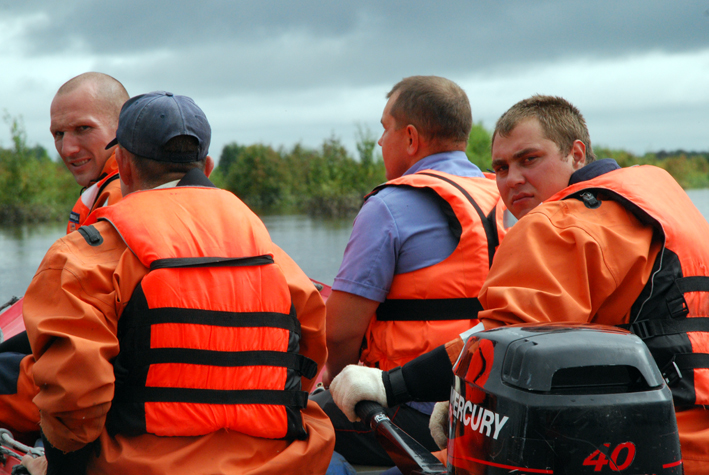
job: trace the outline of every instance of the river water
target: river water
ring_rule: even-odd
[[[329,220],[317,219],[299,215],[290,216],[266,216],[262,218],[271,235],[272,240],[288,253],[312,279],[331,284],[337,271],[351,231],[352,219]],[[0,306],[14,296],[23,295],[43,257],[54,241],[65,234],[66,224],[55,224],[26,225],[0,228]]]
[[[310,278],[331,284],[338,269],[351,229],[352,219],[336,220],[323,220],[298,215],[296,216],[265,216],[263,220],[271,235],[273,241],[285,250],[301,267]],[[14,296],[23,295],[44,255],[53,242],[65,233],[66,224],[43,224],[0,228],[0,306]],[[709,220],[709,189],[688,190],[689,196],[705,217]]]

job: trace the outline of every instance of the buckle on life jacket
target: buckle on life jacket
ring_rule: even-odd
[[[579,195],[580,198],[583,202],[586,207],[590,209],[595,209],[601,206],[601,202],[589,191],[585,191]]]
[[[634,322],[629,325],[629,330],[643,340],[645,340],[651,336],[650,328],[649,330],[648,325],[648,320],[643,320]]]
[[[672,386],[677,382],[683,377],[681,372],[675,361],[677,355],[673,355],[671,359],[665,364],[661,370],[662,376],[668,386]]]
[[[685,300],[683,294],[680,293],[679,297],[673,298],[668,298],[666,301],[667,310],[669,315],[672,319],[677,319],[686,317],[688,315],[689,311]]]

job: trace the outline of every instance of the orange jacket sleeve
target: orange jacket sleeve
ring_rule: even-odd
[[[19,372],[16,384],[16,393],[0,395],[0,427],[10,430],[15,438],[26,444],[33,445],[39,434],[39,412],[32,400],[37,393],[38,389],[34,384],[32,373],[34,359],[30,354],[21,359],[19,366]]]
[[[73,233],[57,241],[47,253],[26,293],[23,308],[25,323],[35,359],[33,371],[35,383],[41,389],[34,401],[40,411],[42,429],[52,445],[64,451],[75,451],[99,437],[113,396],[114,384],[112,360],[118,353],[116,302],[121,301],[114,285],[114,270],[125,246],[103,227],[102,234],[106,240],[115,239],[97,247],[89,247],[80,233]]]

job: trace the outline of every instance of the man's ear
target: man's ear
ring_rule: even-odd
[[[573,167],[575,171],[585,166],[586,162],[586,145],[580,140],[575,140],[572,146],[570,154],[572,158],[573,162]]]
[[[134,177],[132,167],[130,154],[118,145],[115,150],[115,154],[116,162],[118,167],[122,190],[124,195],[127,194],[124,190],[131,189],[134,181]]]
[[[206,158],[204,170],[204,174],[208,177],[209,177],[215,167],[215,163],[211,156],[208,155]]]
[[[414,125],[408,124],[405,131],[407,140],[406,151],[408,155],[413,156],[417,154],[421,145],[420,141],[421,137],[418,131]]]

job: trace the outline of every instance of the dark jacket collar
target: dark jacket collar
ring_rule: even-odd
[[[614,170],[621,168],[614,159],[606,158],[608,159],[597,160],[583,167],[572,174],[569,181],[569,186],[573,185],[580,182],[587,181]]]
[[[176,186],[191,186],[212,187],[216,187],[206,176],[201,170],[195,168],[186,173],[178,183]]]

